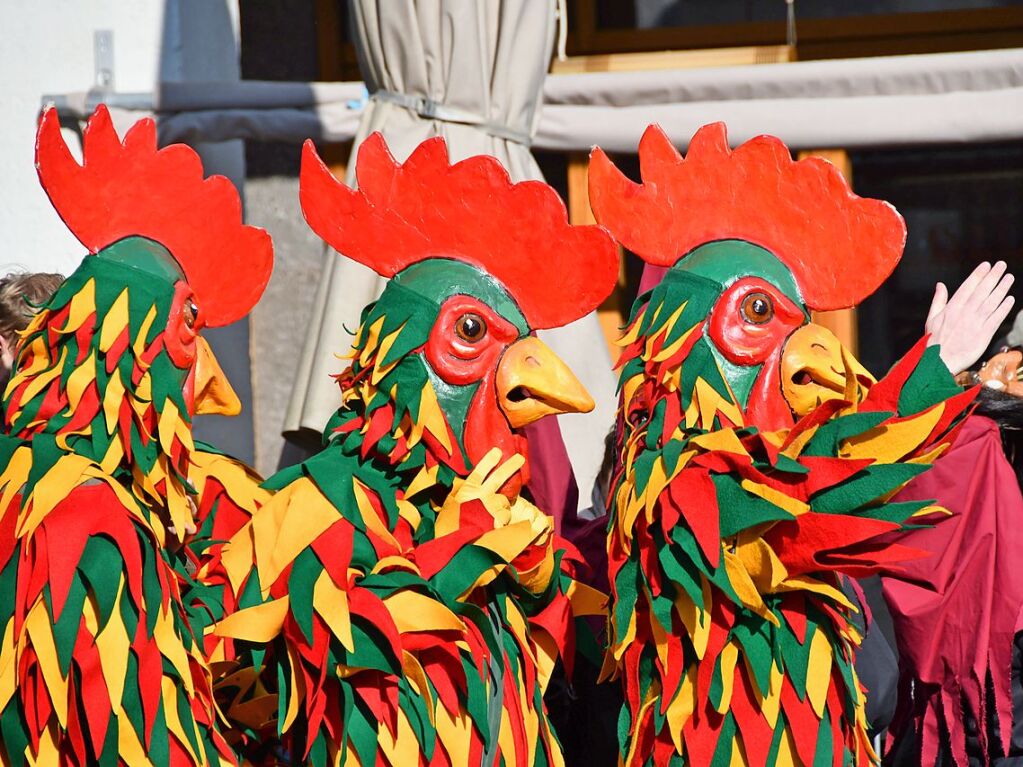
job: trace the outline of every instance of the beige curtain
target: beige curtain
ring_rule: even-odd
[[[404,160],[422,140],[439,134],[446,139],[452,161],[483,153],[498,157],[516,181],[543,177],[528,148],[537,125],[540,99],[556,31],[554,0],[351,0],[355,39],[370,99],[360,122],[346,181],[354,183],[354,156],[361,141],[373,131],[381,131],[398,160]],[[326,254],[322,278],[285,422],[286,433],[308,428],[318,433],[338,404],[337,388],[330,376],[341,371],[345,363],[336,356],[348,350],[363,307],[378,296],[384,282],[368,269],[330,252]],[[543,338],[575,370],[598,404],[594,413],[560,418],[560,425],[585,506],[602,457],[603,438],[612,423],[615,406],[614,381],[609,358],[597,320],[592,314],[568,327],[543,333]]]

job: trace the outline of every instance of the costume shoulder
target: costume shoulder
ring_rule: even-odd
[[[559,762],[560,756],[543,711],[542,693],[566,633],[570,633],[574,606],[591,600],[591,592],[562,576],[549,530],[523,511],[499,525],[481,504],[448,507],[455,520],[438,520],[429,505],[414,504],[428,484],[413,482],[398,491],[395,478],[380,474],[330,446],[324,454],[302,464],[222,551],[223,567],[242,608],[213,629],[216,635],[261,666],[264,687],[280,695],[276,729],[295,757],[315,765],[332,763],[340,754],[354,754],[360,763],[416,764],[433,760],[457,764],[481,762],[485,754],[528,755]],[[512,720],[528,723],[517,729]]]
[[[234,761],[216,729],[208,676],[180,607],[179,581],[162,553],[161,533],[127,491],[90,460],[68,453],[51,464],[41,477],[33,477],[32,450],[27,445],[16,449],[0,479],[3,489],[0,528],[1,619],[5,624],[0,657],[0,733],[8,761],[15,764],[29,758],[40,764],[140,764],[199,765]]]

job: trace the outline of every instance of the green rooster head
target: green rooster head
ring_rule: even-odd
[[[272,245],[264,231],[241,224],[239,195],[225,177],[204,178],[200,161],[192,150],[179,144],[157,151],[154,121],[140,121],[120,141],[104,106],[99,107],[83,134],[83,164],[77,163],[64,142],[55,110],[44,113],[37,140],[36,161],[41,183],[70,231],[91,251],[36,316],[24,333],[16,366],[4,398],[6,432],[44,444],[43,434],[61,451],[78,453],[100,464],[107,473],[129,475],[141,492],[162,503],[169,496],[182,500],[192,417],[203,413],[238,414],[241,405],[201,333],[204,327],[225,325],[244,316],[262,293],[272,267]]]
[[[506,458],[526,452],[518,429],[546,415],[590,411],[593,401],[564,363],[531,333],[572,321],[593,310],[610,291],[617,276],[617,250],[599,226],[569,226],[563,204],[551,188],[540,182],[511,183],[505,170],[491,157],[476,157],[451,165],[443,139],[431,139],[420,145],[403,165],[394,160],[379,133],[364,141],[357,160],[358,192],[338,183],[307,142],[302,168],[301,197],[306,220],[333,248],[390,278],[380,298],[365,309],[354,345],[352,367],[341,377],[349,412],[379,425],[363,430],[364,447],[398,462],[414,451],[427,449],[458,473],[464,473],[496,445]],[[528,475],[520,472],[505,488],[514,494]]]

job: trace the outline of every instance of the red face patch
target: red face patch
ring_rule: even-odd
[[[193,292],[187,283],[180,281],[175,285],[175,292],[164,336],[164,344],[169,357],[177,367],[188,372],[183,390],[190,412],[194,409],[195,365],[199,332],[203,326],[204,322]]]
[[[508,345],[518,338],[519,332],[514,326],[480,301],[469,296],[459,295],[447,299],[441,308],[426,345],[426,357],[434,371],[447,383],[453,385],[464,385],[480,381],[495,370],[501,354]]]
[[[788,336],[805,322],[805,315],[793,302],[770,283],[758,277],[745,277],[729,287],[717,302],[710,316],[709,333],[711,338],[726,359],[736,364],[746,366],[761,364],[774,352],[778,350]]]

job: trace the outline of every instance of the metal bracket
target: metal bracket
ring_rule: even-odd
[[[93,88],[103,91],[111,91],[115,89],[114,44],[114,31],[107,29],[102,30],[94,30],[94,75]]]

